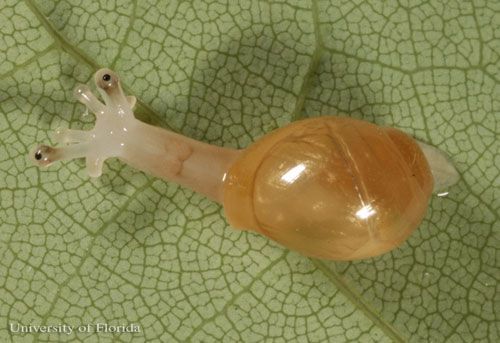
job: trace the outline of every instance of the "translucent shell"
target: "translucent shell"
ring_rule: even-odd
[[[415,140],[397,129],[380,127],[370,123],[349,118],[328,116],[299,121],[266,135],[244,151],[227,173],[224,188],[224,208],[229,222],[233,227],[255,231],[269,237],[287,247],[313,257],[340,260],[360,259],[380,255],[400,245],[420,224],[425,214],[433,187],[433,180],[427,160]]]

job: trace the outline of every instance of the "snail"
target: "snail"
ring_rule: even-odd
[[[96,115],[96,125],[91,131],[70,130],[56,130],[54,138],[64,147],[37,146],[29,155],[38,166],[47,166],[56,161],[85,157],[88,174],[93,178],[101,175],[104,161],[111,157],[116,157],[133,167],[158,177],[192,189],[222,204],[229,224],[235,228],[254,231],[264,235],[291,249],[312,257],[337,260],[353,260],[377,256],[396,248],[409,237],[422,221],[433,191],[446,188],[458,181],[458,174],[445,155],[436,148],[417,141],[398,129],[378,126],[368,122],[341,116],[325,116],[296,121],[269,133],[245,149],[241,150],[210,145],[137,120],[134,116],[135,97],[124,95],[118,76],[110,69],[100,69],[93,77],[104,104],[84,85],[77,86],[74,93],[76,98]]]

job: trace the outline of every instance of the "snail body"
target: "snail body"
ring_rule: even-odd
[[[267,134],[249,147],[241,150],[213,146],[139,121],[132,115],[135,98],[124,96],[117,75],[108,69],[101,69],[95,75],[96,85],[105,102],[101,103],[86,86],[79,86],[75,92],[77,98],[96,114],[96,126],[90,131],[58,130],[55,137],[60,143],[69,144],[61,148],[39,145],[29,155],[38,166],[47,166],[57,160],[86,157],[88,174],[97,178],[101,173],[104,160],[109,157],[117,157],[132,166],[164,179],[178,183],[201,193],[223,205],[229,223],[235,228],[257,232],[307,256],[339,260],[352,260],[380,255],[400,245],[418,226],[424,217],[434,186],[446,187],[455,182],[458,175],[453,167],[437,149],[416,141],[400,130],[382,127],[366,122],[344,117],[327,116],[301,120]]]

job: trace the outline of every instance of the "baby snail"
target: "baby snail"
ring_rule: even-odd
[[[337,260],[355,260],[380,255],[397,247],[419,226],[425,214],[432,192],[446,188],[458,180],[458,174],[445,155],[437,149],[415,140],[401,131],[346,117],[324,116],[297,121],[264,136],[246,149],[240,150],[210,145],[137,120],[134,116],[135,97],[124,95],[118,76],[110,69],[100,69],[95,75],[95,84],[105,103],[103,103],[84,85],[78,86],[74,93],[76,98],[96,115],[95,127],[91,131],[69,130],[56,130],[55,138],[63,147],[38,146],[29,154],[37,166],[47,166],[56,161],[85,157],[88,174],[92,177],[100,177],[104,161],[109,157],[116,157],[135,168],[190,188],[222,204],[229,223],[234,228],[255,231],[307,256]]]

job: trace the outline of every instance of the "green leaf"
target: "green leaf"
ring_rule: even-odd
[[[451,341],[499,341],[498,283],[499,279],[500,133],[500,3],[494,0],[472,1],[325,1],[152,1],[4,0],[0,2],[0,341],[90,340],[95,341],[264,341]],[[88,82],[93,71],[106,65],[120,73],[128,93],[137,95],[139,117],[213,144],[243,148],[268,131],[302,117],[342,113],[384,125],[395,126],[448,152],[463,177],[446,197],[434,198],[422,225],[401,248],[377,258],[349,263],[311,260],[257,235],[229,228],[219,205],[178,186],[154,179],[113,160],[106,163],[103,177],[94,180],[87,178],[83,161],[71,161],[40,170],[27,162],[27,151],[38,142],[50,142],[49,133],[58,127],[82,129],[92,128],[93,116],[81,117],[83,107],[71,98],[74,84]],[[139,324],[141,333],[22,334],[9,332],[9,324],[30,325]]]

